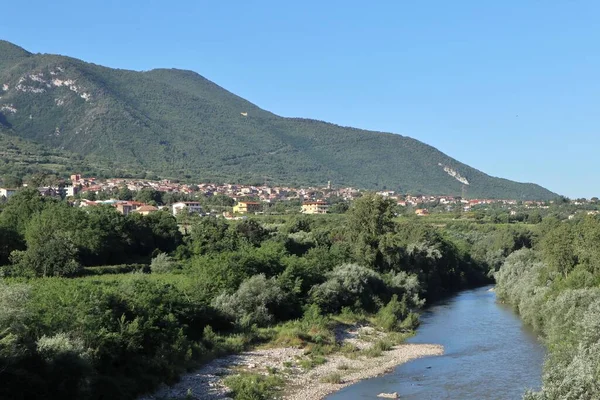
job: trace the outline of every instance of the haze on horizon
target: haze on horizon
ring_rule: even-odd
[[[473,1],[457,3],[399,4],[390,1],[364,7],[357,2],[308,2],[292,5],[269,1],[236,5],[183,2],[171,8],[141,1],[94,5],[71,1],[49,3],[35,0],[25,5],[17,2],[4,5],[0,36],[30,51],[63,54],[111,67],[144,70],[160,67],[191,69],[229,90],[276,114],[318,119],[347,126],[398,133],[415,138],[491,175],[524,182],[534,182],[571,198],[600,196],[600,182],[590,180],[600,139],[595,99],[599,90],[600,55],[595,50],[600,32],[596,22],[600,4],[591,1],[526,4],[517,1],[483,4]]]

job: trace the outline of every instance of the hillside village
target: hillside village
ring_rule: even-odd
[[[336,204],[345,204],[362,195],[363,191],[350,187],[335,188],[330,183],[325,187],[304,187],[298,188],[287,186],[199,183],[195,184],[164,180],[156,181],[140,179],[126,179],[122,178],[100,179],[73,174],[70,178],[55,185],[38,187],[39,192],[44,196],[58,196],[69,199],[75,207],[90,207],[104,205],[111,205],[124,215],[134,212],[144,215],[164,209],[176,216],[184,211],[192,214],[222,216],[229,219],[236,219],[246,214],[277,213],[273,206],[277,204],[285,204],[285,212],[300,212],[306,214],[323,214],[334,211],[330,208]],[[468,199],[459,197],[400,194],[393,191],[386,190],[377,192],[381,196],[396,202],[398,206],[409,209],[420,217],[435,212],[467,212],[491,206],[510,210],[511,215],[516,215],[519,209],[547,209],[554,201],[519,201],[512,199]],[[160,200],[136,201],[133,195],[143,191],[163,194]],[[567,200],[573,205],[585,208],[597,204],[597,199],[589,199]],[[9,198],[18,188],[0,188],[0,200]],[[207,199],[221,199],[221,204],[207,207],[197,200],[201,197]]]

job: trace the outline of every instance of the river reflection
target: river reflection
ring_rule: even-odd
[[[421,318],[422,323],[414,337],[410,339],[409,343],[428,343],[444,345],[445,355],[416,360],[397,367],[393,373],[357,383],[329,396],[327,400],[356,399],[374,399],[380,392],[398,392],[400,399],[492,399],[496,400],[520,399],[527,388],[538,389],[541,384],[541,376],[545,350],[534,334],[519,319],[513,311],[495,301],[495,294],[486,287],[462,292],[425,310]]]

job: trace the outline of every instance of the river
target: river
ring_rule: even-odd
[[[527,388],[539,389],[545,350],[532,331],[524,326],[516,314],[509,308],[496,302],[495,294],[489,286],[463,292],[433,305],[422,313],[421,324],[416,333],[408,342],[439,344],[444,345],[445,355],[420,359],[399,366],[392,373],[357,383],[329,396],[327,400],[343,400],[373,399],[381,392],[397,392],[400,399],[437,400],[442,399],[461,400],[474,399],[507,400],[520,399]]]

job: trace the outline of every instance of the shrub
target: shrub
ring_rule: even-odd
[[[277,284],[275,279],[268,280],[263,274],[252,277],[242,283],[237,291],[230,295],[226,294],[222,294],[213,301],[213,306],[236,322],[237,325],[243,328],[247,328],[255,324],[258,326],[266,326],[275,321],[274,320],[273,310],[285,301],[285,294]]]
[[[248,373],[227,377],[224,382],[227,387],[232,390],[232,395],[235,400],[265,400],[273,398],[281,389],[283,382],[283,378],[276,376],[266,376],[258,374],[246,374]]]
[[[158,253],[152,260],[150,265],[150,269],[152,273],[166,273],[171,272],[177,268],[177,264],[174,261],[168,254],[164,253]]]
[[[326,383],[335,384],[339,384],[343,383],[342,377],[340,373],[336,372],[334,372],[321,378],[321,382]]]
[[[65,333],[59,333],[53,336],[47,336],[45,335],[38,339],[36,343],[38,352],[45,360],[51,360],[58,356],[69,353],[76,355],[80,355],[83,354],[84,348],[82,340],[72,339]]]
[[[310,294],[314,303],[319,305],[324,311],[333,313],[338,312],[344,307],[351,307],[356,309],[369,311],[377,308],[377,293],[385,292],[386,288],[380,275],[373,270],[354,264],[345,264],[335,268],[328,276],[327,281],[320,285],[313,287]]]

